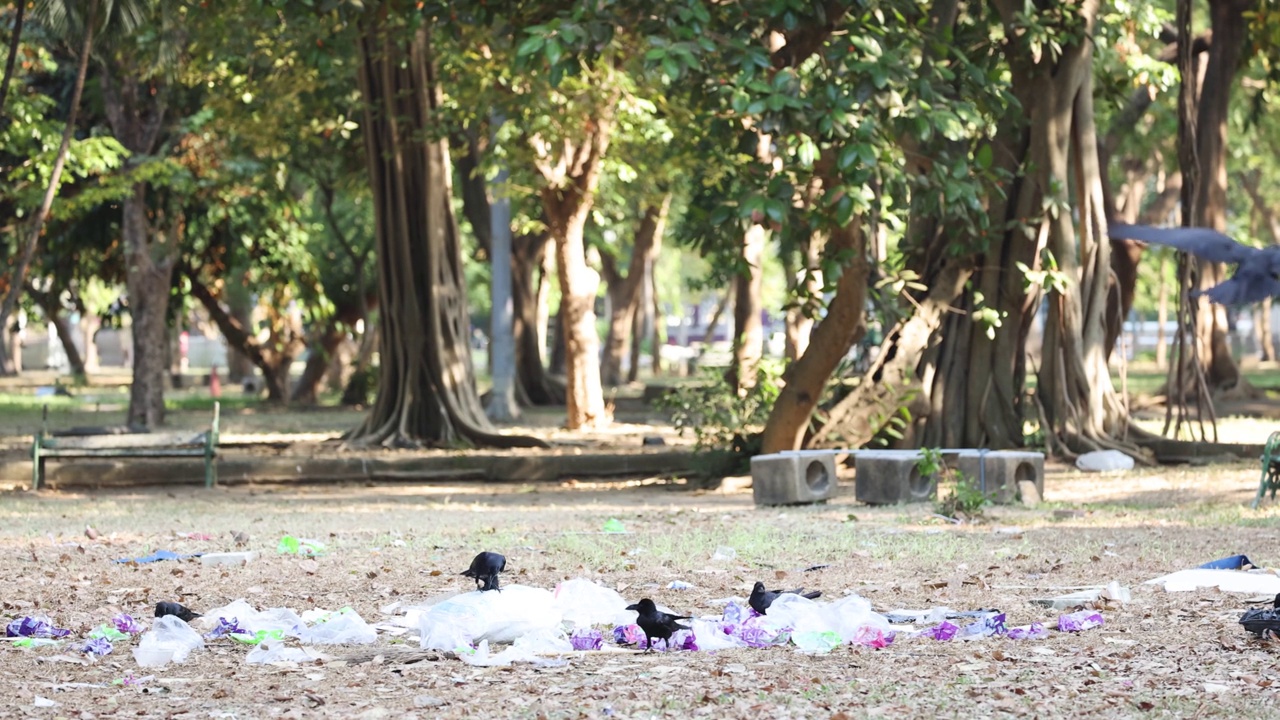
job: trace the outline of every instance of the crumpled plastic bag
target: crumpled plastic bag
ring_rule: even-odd
[[[712,652],[743,647],[747,645],[742,639],[733,633],[734,626],[711,620],[695,619],[690,622],[698,647],[702,650]]]
[[[1063,632],[1078,632],[1102,626],[1104,622],[1102,615],[1096,611],[1085,610],[1060,616],[1058,623],[1058,629]]]
[[[569,638],[571,644],[574,650],[579,651],[597,651],[602,649],[603,645],[603,634],[600,630],[591,628],[578,628],[573,631]]]
[[[158,667],[173,662],[181,663],[185,661],[191,651],[203,646],[203,638],[185,622],[174,616],[167,616],[156,619],[152,629],[143,634],[139,646],[133,649],[133,654],[140,667]]]
[[[522,585],[509,585],[500,590],[486,592],[474,591],[456,595],[421,612],[418,621],[421,649],[453,650],[486,640],[496,643],[513,642],[522,637],[540,630],[559,630],[562,616],[552,593],[546,590]]]
[[[301,663],[310,662],[324,657],[321,653],[307,648],[301,648],[287,647],[283,641],[269,639],[262,642],[246,655],[246,662],[250,664],[266,664],[280,662],[296,662]]]
[[[813,647],[821,647],[829,636],[821,640],[814,640],[815,636],[833,632],[844,643],[881,643],[892,631],[891,625],[885,617],[873,611],[869,601],[857,595],[850,595],[830,603],[823,603],[794,594],[785,594],[776,599],[769,608],[766,616],[773,627],[790,629],[792,642],[796,642],[796,636],[812,633],[817,635],[806,635]],[[868,627],[878,631],[878,635],[869,635],[863,629]]]
[[[1013,640],[1040,639],[1044,639],[1048,637],[1049,633],[1047,629],[1042,623],[1035,622],[1028,625],[1009,628],[1006,633],[1006,637]]]
[[[488,640],[482,640],[474,652],[460,653],[461,659],[468,664],[477,666],[504,667],[516,662],[527,662],[545,666],[564,665],[567,661],[560,659],[549,659],[541,656],[549,654],[558,654],[571,652],[575,649],[567,636],[560,630],[553,628],[543,628],[517,638],[510,647],[496,654],[490,654]]]
[[[347,607],[335,612],[311,611],[303,614],[304,621],[314,618],[314,623],[302,629],[298,635],[301,642],[308,644],[367,644],[377,642],[377,632],[353,608]]]
[[[294,611],[288,608],[273,608],[262,611],[258,610],[243,599],[238,599],[225,606],[208,611],[200,620],[205,622],[212,629],[223,621],[233,622],[246,633],[253,635],[263,632],[270,634],[275,630],[286,636],[298,637],[306,627],[305,621]]]
[[[634,612],[626,610],[628,602],[617,592],[584,578],[576,578],[558,584],[554,592],[555,606],[570,627],[586,627],[598,625],[619,625],[634,621],[635,617]]]
[[[44,638],[48,639],[68,637],[71,633],[70,629],[56,628],[46,616],[28,616],[11,621],[6,627],[6,636],[11,637]]]

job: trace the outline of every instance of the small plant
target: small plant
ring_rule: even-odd
[[[991,501],[974,480],[968,477],[964,473],[956,472],[954,482],[946,499],[939,501],[936,506],[937,513],[949,518],[973,520],[982,517],[985,508]]]
[[[749,472],[750,457],[760,451],[761,433],[781,389],[781,367],[778,363],[762,362],[757,374],[756,385],[741,395],[726,381],[721,371],[704,372],[703,382],[679,387],[663,396],[657,403],[659,408],[669,412],[674,426],[680,434],[691,431],[695,439],[695,449],[704,454],[705,466],[696,469],[709,476]]]

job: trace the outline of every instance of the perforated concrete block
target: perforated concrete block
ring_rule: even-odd
[[[929,501],[935,491],[936,477],[921,475],[917,464],[923,454],[918,450],[864,450],[855,453],[855,493],[858,500],[869,504],[878,505]]]
[[[1019,483],[1033,483],[1035,493],[1023,492],[1024,501],[1037,502],[1044,496],[1044,457],[1043,453],[1024,451],[995,451],[963,450],[956,457],[954,467],[961,472],[976,486],[984,489],[994,502],[1004,504],[1013,503],[1019,498]]]
[[[790,451],[783,453],[756,456],[752,458],[751,467],[754,500],[757,505],[775,505],[806,504],[824,501],[830,498],[834,492],[837,484],[835,461],[837,453],[833,451]]]

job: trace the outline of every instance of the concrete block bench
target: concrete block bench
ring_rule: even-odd
[[[1021,496],[1025,502],[1035,504],[1043,498],[1044,484],[1044,457],[1042,453],[1025,451],[997,451],[981,449],[942,449],[940,454],[948,467],[961,472],[998,503],[1006,504],[1014,502]],[[929,501],[936,493],[937,477],[921,475],[918,465],[924,454],[918,449],[901,450],[863,450],[854,452],[856,472],[855,493],[859,501],[875,505]]]

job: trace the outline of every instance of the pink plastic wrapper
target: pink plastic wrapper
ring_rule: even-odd
[[[1102,626],[1104,622],[1102,615],[1095,611],[1086,610],[1060,616],[1058,623],[1058,630],[1065,632],[1078,632]]]
[[[859,628],[852,639],[851,644],[864,646],[878,649],[888,646],[893,642],[895,635],[893,632],[886,633],[879,629],[868,625]]]
[[[1010,639],[1015,640],[1042,639],[1049,637],[1049,633],[1046,627],[1041,623],[1036,622],[1029,625],[1013,627],[1008,629],[1006,635]]]

